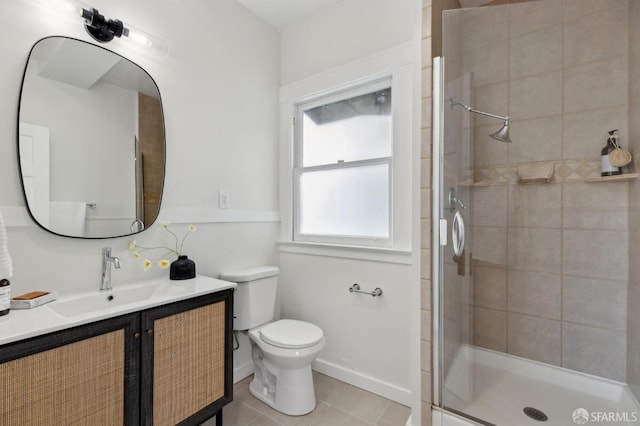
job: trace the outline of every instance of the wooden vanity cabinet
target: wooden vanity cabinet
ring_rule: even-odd
[[[93,425],[198,425],[216,414],[216,425],[222,425],[222,407],[232,401],[232,342],[233,290],[229,289],[166,305],[0,346],[0,425],[15,426],[48,425]]]
[[[5,345],[0,348],[0,424],[9,426],[46,425],[134,425],[139,423],[139,339],[135,337],[139,329],[139,314],[130,314]]]
[[[142,313],[141,399],[143,426],[185,425],[198,425],[215,415],[218,426],[222,424],[222,407],[231,401],[233,381],[232,372],[233,290],[226,290],[217,293],[151,309]]]

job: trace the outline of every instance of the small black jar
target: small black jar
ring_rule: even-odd
[[[187,255],[180,255],[177,260],[171,263],[170,268],[170,280],[182,280],[194,278],[196,274],[196,267],[195,262],[187,257]]]

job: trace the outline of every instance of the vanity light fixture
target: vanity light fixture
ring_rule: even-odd
[[[129,31],[119,19],[106,19],[97,9],[93,8],[89,10],[82,8],[80,11],[81,16],[85,21],[85,28],[89,34],[96,40],[103,43],[110,42],[114,37],[129,36]]]
[[[31,1],[45,7],[51,11],[59,13],[68,17],[79,17],[83,20],[84,26],[88,34],[95,40],[101,43],[106,43],[110,42],[116,38],[126,39],[134,43],[130,44],[127,43],[129,47],[134,47],[153,48],[165,54],[169,53],[166,43],[160,39],[136,28],[118,19],[108,19],[96,9],[78,0],[33,0]]]

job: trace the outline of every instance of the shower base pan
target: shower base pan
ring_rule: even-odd
[[[482,421],[476,424],[493,424],[499,426],[573,426],[577,424],[628,425],[640,425],[640,405],[626,384],[579,372],[494,351],[462,344],[455,356],[445,380],[442,396],[445,409],[465,414]],[[434,422],[434,426],[447,426],[461,423],[446,423],[445,416],[439,419],[442,423]],[[543,421],[530,417],[539,417],[539,412],[548,418]],[[579,423],[586,417],[587,422]]]

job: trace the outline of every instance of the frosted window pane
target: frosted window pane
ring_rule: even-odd
[[[299,234],[354,236],[361,237],[389,238],[389,164],[384,164],[371,165],[341,169],[305,172],[300,175]]]
[[[303,118],[303,167],[326,164],[334,164],[340,161],[347,162],[375,158],[390,157],[392,152],[391,88],[324,105],[304,111]]]

